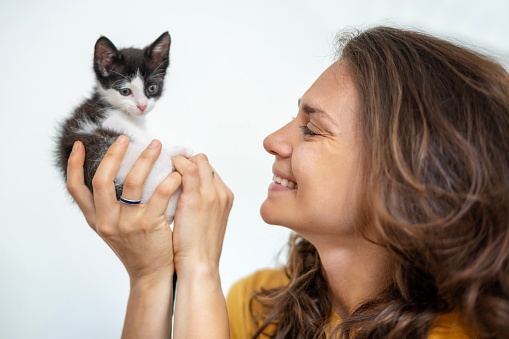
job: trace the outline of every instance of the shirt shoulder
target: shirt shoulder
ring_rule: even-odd
[[[250,302],[255,292],[262,288],[269,289],[279,287],[287,284],[289,280],[283,269],[263,269],[240,280],[233,285],[230,290],[227,297],[227,307],[230,325],[230,331],[231,339],[239,339],[250,338],[256,329],[256,325],[251,315],[250,306]],[[254,311],[257,310],[256,304],[253,304]]]
[[[465,322],[462,318],[459,313],[449,313],[440,316],[435,320],[433,324],[429,334],[428,339],[473,339],[478,338],[469,328]]]

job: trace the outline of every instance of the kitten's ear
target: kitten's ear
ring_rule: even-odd
[[[94,60],[94,69],[98,72],[104,77],[109,76],[111,70],[113,66],[116,62],[120,61],[121,56],[117,49],[111,41],[107,37],[101,36],[97,41],[95,45]]]
[[[171,42],[171,38],[169,32],[165,32],[153,43],[150,46],[146,48],[146,55],[151,59],[153,63],[156,67],[161,65],[162,63],[166,61],[166,68],[169,63],[169,51]]]

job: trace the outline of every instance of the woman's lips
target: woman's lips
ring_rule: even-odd
[[[285,178],[280,177],[274,174],[273,178],[273,182],[270,184],[269,189],[271,191],[289,191],[297,189],[298,187],[296,183]]]

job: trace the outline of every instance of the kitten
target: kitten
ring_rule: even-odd
[[[93,68],[96,76],[97,84],[90,98],[84,101],[63,124],[57,138],[56,162],[65,180],[68,159],[75,141],[80,140],[85,146],[86,153],[84,166],[85,184],[93,191],[92,180],[100,162],[111,144],[123,133],[130,138],[130,144],[114,180],[117,198],[121,196],[124,179],[141,153],[152,140],[145,131],[145,117],[154,107],[162,93],[164,80],[169,63],[169,51],[171,40],[169,33],[165,31],[155,42],[143,49],[130,48],[118,50],[109,39],[100,36],[95,45]],[[170,149],[164,147],[145,183],[141,200],[143,204],[149,200],[158,184],[174,170],[171,158],[177,155],[191,156],[191,151],[181,147]],[[170,224],[173,220],[178,197],[180,193],[180,189],[171,198],[164,216]]]

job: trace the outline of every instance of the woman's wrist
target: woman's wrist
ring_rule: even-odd
[[[129,274],[131,288],[136,285],[140,286],[141,285],[154,286],[168,281],[172,281],[174,273],[174,265],[169,266],[169,267],[155,271],[149,272],[145,272],[141,274]]]
[[[220,280],[219,272],[219,268],[217,264],[204,260],[201,261],[196,261],[181,263],[175,268],[178,278],[179,283],[180,282],[202,280],[210,281],[213,280]]]
[[[173,277],[174,271],[173,269],[165,272],[156,272],[149,274],[134,277],[130,277],[130,284],[131,290],[134,288],[152,288],[164,285],[168,283],[171,285]]]

